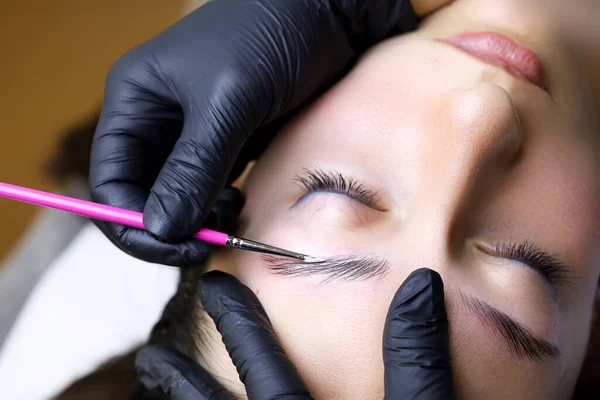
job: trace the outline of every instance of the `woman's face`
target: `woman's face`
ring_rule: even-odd
[[[315,256],[334,257],[333,261],[308,265],[269,260],[244,252],[221,252],[217,257],[215,267],[233,274],[257,293],[285,347],[316,398],[383,398],[382,334],[385,316],[395,291],[412,271],[425,266],[439,272],[445,283],[453,371],[458,395],[473,398],[565,398],[572,391],[585,352],[600,257],[599,146],[600,129],[597,118],[600,90],[600,56],[600,3],[593,1],[462,0],[431,16],[416,33],[394,38],[371,50],[351,73],[286,127],[257,163],[246,184],[247,203],[242,215],[239,235]],[[543,63],[548,91],[439,40],[466,31],[496,31],[532,49]]]

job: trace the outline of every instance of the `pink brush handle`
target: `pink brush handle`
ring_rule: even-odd
[[[46,207],[60,210],[94,219],[123,225],[140,229],[145,229],[143,222],[143,213],[118,208],[82,200],[12,185],[0,182],[0,197],[2,197]],[[227,234],[208,229],[202,229],[193,236],[193,237],[212,244],[224,246],[228,237]]]

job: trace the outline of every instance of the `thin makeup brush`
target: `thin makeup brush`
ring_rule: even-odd
[[[98,220],[119,224],[130,227],[145,230],[142,213],[105,205],[18,186],[0,182],[0,197],[6,198],[67,212]],[[294,252],[251,240],[208,229],[203,228],[192,237],[211,244],[256,252],[288,257],[308,262],[317,260],[310,256]]]

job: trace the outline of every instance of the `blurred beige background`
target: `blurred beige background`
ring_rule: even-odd
[[[53,151],[57,139],[64,130],[86,118],[101,105],[105,75],[112,63],[125,51],[161,31],[181,17],[182,13],[200,4],[203,0],[104,0],[100,1],[58,0],[46,1],[38,0],[25,2],[4,2],[0,20],[0,47],[1,51],[0,76],[2,80],[0,106],[0,181],[47,190],[55,190],[42,172],[43,165]],[[33,218],[38,208],[17,202],[0,199],[0,260],[5,256]]]

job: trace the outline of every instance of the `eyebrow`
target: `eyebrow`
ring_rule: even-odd
[[[476,246],[483,252],[491,255],[520,263],[538,273],[549,285],[553,300],[557,301],[557,294],[565,287],[576,281],[580,278],[572,273],[573,269],[559,256],[548,252],[529,240],[518,242],[498,242],[488,246]],[[355,179],[350,175],[334,170],[324,170],[318,167],[304,168],[301,173],[295,175],[292,181],[300,186],[306,192],[289,208],[294,208],[308,196],[316,192],[328,192],[342,194],[359,201],[372,208],[378,209],[377,205],[380,201],[377,190],[369,189],[366,184]],[[312,272],[305,275],[312,275]]]
[[[284,276],[312,276],[317,275],[323,277],[323,283],[326,283],[337,280],[342,281],[351,281],[366,280],[379,277],[386,275],[389,269],[389,262],[382,258],[374,256],[365,255],[330,257],[312,262],[299,261],[290,258],[272,255],[261,255],[262,259],[267,262],[269,269],[276,274]]]
[[[500,334],[510,349],[512,353],[523,359],[533,362],[542,362],[552,359],[557,359],[560,355],[560,351],[556,345],[537,336],[528,328],[486,302],[472,296],[464,294],[458,289],[459,296],[464,307],[476,316],[480,323],[490,328],[495,332]]]
[[[556,345],[535,335],[530,329],[488,303],[457,290],[462,304],[470,313],[475,315],[479,322],[486,326],[499,335],[507,344],[511,352],[518,357],[531,362],[543,362],[550,359],[557,359],[560,355],[560,351]],[[278,275],[287,276],[323,276],[323,283],[334,281],[350,281],[365,280],[385,276],[389,270],[389,262],[383,258],[363,255],[334,257],[314,262],[303,262],[280,256],[266,255],[261,255],[262,259],[266,261],[270,270]]]

